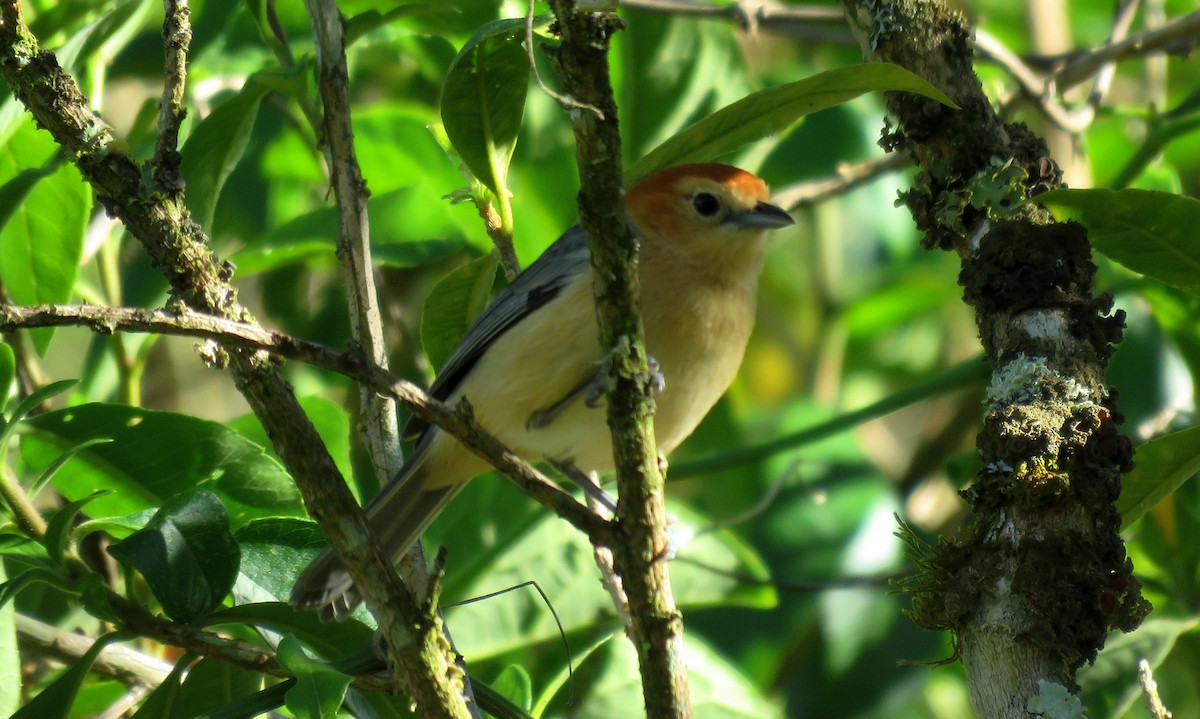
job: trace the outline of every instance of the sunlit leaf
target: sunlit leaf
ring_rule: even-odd
[[[1098,251],[1128,268],[1195,295],[1200,294],[1200,239],[1194,230],[1200,223],[1200,201],[1184,196],[1155,191],[1128,189],[1123,190],[1085,189],[1081,190],[1055,190],[1038,196],[1035,201],[1048,207],[1062,220],[1074,220],[1087,227],[1089,240]]]
[[[785,130],[804,116],[873,91],[904,91],[915,92],[948,105],[954,105],[945,95],[920,77],[901,67],[883,63],[869,63],[826,71],[800,81],[756,92],[695,123],[652,150],[626,172],[626,182],[631,184],[661,169],[689,162],[711,161],[757,140]]]
[[[1200,425],[1146,441],[1138,447],[1135,454],[1135,468],[1123,477],[1121,494],[1117,501],[1117,508],[1121,515],[1123,526],[1127,526],[1142,516],[1200,470]]]
[[[490,301],[499,263],[495,255],[488,254],[464,265],[442,278],[434,287],[426,299],[422,314],[421,331],[422,342],[427,356],[434,367],[443,366],[471,324],[480,314]]]

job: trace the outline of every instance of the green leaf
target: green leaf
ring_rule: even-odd
[[[529,63],[524,46],[525,20],[521,18],[494,21],[483,26],[469,39],[451,64],[443,86],[440,113],[446,134],[471,172],[498,197],[505,195],[508,166],[513,153],[524,110],[529,74]]]
[[[1193,230],[1200,225],[1200,201],[1179,195],[1147,190],[1126,190],[1087,189],[1083,190],[1056,190],[1037,196],[1035,201],[1051,209],[1060,220],[1075,220],[1087,228],[1090,242],[1097,251],[1130,269],[1194,295],[1200,295],[1200,239]]]
[[[243,156],[250,138],[262,100],[269,90],[267,84],[251,76],[236,95],[215,108],[211,113],[197,124],[181,150],[182,160],[181,171],[187,185],[185,197],[189,208],[196,219],[211,234],[216,205],[225,182]]]
[[[629,185],[662,169],[688,162],[709,161],[756,141],[785,130],[806,115],[848,101],[870,91],[907,91],[921,94],[951,107],[955,107],[950,99],[919,76],[901,67],[884,63],[870,63],[823,72],[796,82],[756,92],[695,123],[652,150],[625,173]]]
[[[103,487],[115,492],[97,500],[89,507],[93,516],[121,516],[147,509],[156,509],[172,497],[193,488],[200,487],[218,494],[225,502],[235,527],[262,516],[303,516],[299,494],[286,471],[262,449],[225,425],[181,414],[99,403],[92,403],[42,414],[27,422],[34,431],[21,437],[21,454],[36,471],[50,466],[65,450],[95,438],[111,438],[113,442],[94,445],[82,451],[53,477],[52,484],[70,500],[80,499]]]
[[[36,389],[20,402],[8,418],[8,422],[0,435],[0,446],[7,442],[13,428],[23,420],[36,407],[46,401],[70,389],[77,384],[77,380],[60,380]]]
[[[62,574],[56,569],[45,567],[37,567],[23,571],[9,579],[4,584],[0,584],[0,607],[4,607],[24,590],[36,584],[45,584],[66,593],[73,593],[77,590],[73,582]]]
[[[522,666],[514,664],[506,666],[491,684],[491,688],[516,705],[527,712],[532,706],[533,699],[532,690],[532,680],[529,674]]]
[[[443,594],[445,603],[482,596],[535,580],[548,599],[544,600],[534,588],[527,587],[446,610],[462,653],[477,660],[543,642],[559,642],[560,629],[547,603],[557,611],[557,620],[568,634],[591,629],[611,614],[611,599],[598,583],[590,543],[580,533],[563,533],[560,520],[498,481],[473,482],[451,503],[426,536],[429,546],[446,545],[451,561]],[[761,608],[774,606],[778,597],[768,584],[765,566],[753,551],[727,531],[703,532],[708,523],[685,506],[671,504],[668,509],[677,519],[672,530],[680,546],[670,568],[676,603],[685,608],[734,605]]]
[[[1116,719],[1120,717],[1142,697],[1136,677],[1137,662],[1143,658],[1148,660],[1152,669],[1157,669],[1171,652],[1180,637],[1195,630],[1200,622],[1196,617],[1179,618],[1152,616],[1132,633],[1115,633],[1110,636],[1093,664],[1081,667],[1078,678],[1083,696],[1090,707],[1097,708],[1108,703],[1108,711],[1096,715]]]
[[[85,505],[98,497],[108,494],[111,490],[99,490],[88,497],[69,503],[56,511],[47,524],[47,529],[45,537],[45,544],[48,555],[54,562],[60,562],[67,547],[72,527],[76,519]]]
[[[381,12],[377,9],[373,8],[348,18],[345,22],[345,42],[348,47],[370,32],[393,22],[398,19],[418,14],[449,13],[455,12],[455,8],[439,3],[411,3],[398,5],[385,12]]]
[[[60,469],[78,453],[92,446],[111,442],[112,440],[105,438],[95,438],[81,443],[67,450],[51,463],[30,486],[28,493],[31,500],[37,496],[46,484],[50,482]]]
[[[91,190],[73,166],[64,164],[41,176],[39,170],[22,173],[4,188],[11,201],[13,194],[22,196],[0,230],[0,279],[14,303],[29,305],[66,303],[72,295],[82,253],[85,230],[91,208]],[[38,352],[44,353],[53,334],[52,327],[32,332]],[[11,183],[31,185],[12,188]]]
[[[414,235],[413,216],[419,212],[413,204],[417,197],[412,188],[405,187],[374,195],[368,200],[373,256],[381,264],[403,268],[420,267],[440,261],[468,247],[469,243],[460,233],[440,222],[424,228],[446,236],[426,238]],[[238,276],[242,278],[287,265],[318,260],[332,263],[335,255],[338,224],[336,207],[327,206],[299,216],[283,224],[231,256],[230,261],[236,265]]]
[[[281,664],[292,673],[296,680],[295,685],[286,692],[286,705],[297,719],[335,719],[352,677],[338,671],[325,664],[313,660],[306,655],[303,648],[294,636],[285,635],[278,645],[277,656]]]
[[[120,641],[126,641],[136,636],[130,632],[115,632],[99,637],[82,657],[23,707],[12,715],[11,719],[47,719],[66,718],[70,716],[70,710],[94,662],[104,648],[110,644]]]
[[[573,687],[565,682],[559,686],[552,702],[545,697],[539,702],[548,704],[545,713],[533,712],[540,716],[556,716],[567,714],[567,702],[574,698],[568,714],[575,719],[606,719],[631,716],[630,707],[641,708],[644,704],[636,654],[632,645],[618,632],[579,660],[574,673]],[[746,677],[695,632],[689,634],[685,643],[684,658],[688,671],[694,717],[698,719],[767,719],[784,716],[782,711],[765,699]]]
[[[4,342],[0,342],[0,431],[4,430],[5,420],[2,415],[7,406],[7,401],[11,392],[16,375],[16,366],[15,355],[11,346]]]
[[[263,677],[261,673],[239,668],[220,660],[205,658],[197,662],[189,672],[183,683],[177,704],[185,710],[178,717],[198,717],[222,708],[231,703],[255,695],[263,685]],[[234,714],[243,717],[259,716],[258,712]]]
[[[1117,508],[1122,518],[1122,526],[1126,527],[1145,514],[1200,470],[1200,425],[1148,440],[1138,447],[1135,454],[1135,468],[1124,476],[1122,492],[1117,501]]]
[[[350,454],[351,430],[351,422],[350,415],[344,407],[333,401],[319,395],[305,395],[298,398],[300,405],[320,435],[323,442],[343,475],[349,477],[353,471]],[[277,458],[270,439],[256,415],[251,412],[229,421],[226,425],[254,443],[263,447],[265,452]]]
[[[244,581],[252,583],[257,589],[252,593],[255,601],[281,600],[288,596],[297,575],[327,542],[313,521],[305,519],[281,517],[254,520],[234,532],[243,553],[241,569]],[[287,629],[299,635],[297,630]]]
[[[183,677],[185,673],[191,666],[195,658],[186,655],[177,661],[171,672],[144,700],[132,719],[171,719],[183,713],[184,707],[180,705],[179,699]]]
[[[204,615],[216,608],[230,591],[236,578],[240,556],[238,545],[230,531],[228,514],[219,498],[210,492],[195,490],[171,499],[154,516],[145,528],[111,546],[108,551],[121,561],[133,564],[144,577],[168,616],[178,621],[187,622]]]
[[[10,716],[20,705],[23,680],[21,668],[21,657],[18,648],[14,606],[7,605],[0,608],[0,716]],[[6,578],[5,568],[0,561],[0,587]]]
[[[422,343],[428,358],[433,366],[439,368],[444,365],[467,330],[487,305],[491,298],[499,262],[494,254],[488,254],[463,265],[442,278],[434,287],[426,299],[422,313],[421,332]]]

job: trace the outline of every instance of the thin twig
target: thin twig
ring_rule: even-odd
[[[165,14],[163,29],[164,45],[164,85],[158,113],[158,130],[155,153],[151,163],[155,180],[165,192],[182,193],[183,181],[179,173],[181,158],[178,148],[180,126],[186,115],[184,101],[186,85],[186,61],[191,38],[190,11],[187,0],[164,0]]]
[[[1149,662],[1144,657],[1138,661],[1138,680],[1148,704],[1153,719],[1172,719],[1172,714],[1165,706],[1159,694],[1157,682],[1154,680]]]
[[[547,85],[541,76],[534,57],[534,20],[535,0],[529,0],[525,20],[525,48],[529,65],[536,84],[543,92],[554,100],[565,109],[572,111],[585,111],[593,113],[599,120],[604,121],[604,115],[602,111],[593,105],[580,101],[568,95],[556,92]]]
[[[430,397],[418,387],[376,366],[358,352],[339,352],[328,347],[258,326],[195,312],[176,314],[167,311],[130,308],[108,308],[90,305],[26,307],[0,304],[0,333],[22,328],[60,326],[86,326],[103,335],[116,331],[142,332],[199,338],[230,347],[267,352],[341,374],[403,403],[423,419],[444,429],[503,472],[528,494],[586,534],[593,543],[611,544],[614,540],[611,525],[495,439],[469,417],[469,411],[457,410]]]
[[[128,686],[156,686],[164,680],[172,669],[172,665],[159,659],[120,645],[113,644],[105,647],[95,659],[91,671],[101,676],[115,679]],[[29,616],[17,612],[16,625],[19,643],[43,656],[51,657],[69,666],[78,662],[95,642],[94,638],[72,632],[68,632]]]
[[[912,160],[906,151],[897,151],[881,157],[850,164],[843,163],[838,166],[836,174],[830,177],[798,183],[782,188],[773,194],[777,203],[790,211],[803,210],[844,194],[891,172],[912,166]]]

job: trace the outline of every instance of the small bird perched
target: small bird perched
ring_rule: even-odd
[[[695,428],[730,385],[741,362],[754,321],[757,281],[765,253],[766,231],[794,224],[789,214],[768,202],[769,190],[761,178],[724,164],[693,164],[666,169],[634,185],[626,194],[628,217],[640,244],[639,276],[646,349],[660,373],[654,425],[658,449],[665,454],[677,447]],[[466,397],[478,422],[519,455],[531,461],[544,460],[585,473],[612,471],[614,458],[600,387],[605,355],[598,338],[589,249],[585,233],[578,226],[564,234],[502,292],[468,330],[429,390],[429,394],[452,405]],[[398,560],[468,481],[491,467],[451,436],[414,417],[405,433],[421,436],[409,460],[367,507],[368,523],[387,551]],[[290,598],[295,606],[320,608],[322,619],[344,618],[361,602],[341,561],[326,547],[299,576]]]

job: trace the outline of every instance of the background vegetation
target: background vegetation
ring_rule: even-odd
[[[973,476],[985,372],[967,365],[981,351],[952,253],[922,250],[912,219],[894,200],[912,179],[876,146],[884,114],[876,96],[816,112],[794,127],[720,159],[760,173],[795,212],[797,227],[776,237],[762,278],[758,326],[736,385],[672,461],[668,505],[681,546],[670,571],[685,620],[696,716],[954,718],[971,714],[960,665],[929,666],[953,654],[950,635],[921,631],[903,615],[908,599],[889,592],[888,579],[914,569],[895,533],[897,514],[922,534],[953,533],[964,511],[956,492]],[[217,625],[259,647],[279,639],[250,632],[205,558],[225,540],[195,547],[197,586],[164,588],[132,574],[144,547],[129,539],[165,502],[204,502],[186,491],[200,486],[221,499],[241,555],[231,595],[242,603],[284,599],[297,569],[323,543],[263,432],[225,373],[198,362],[190,339],[60,328],[16,332],[1,379],[12,382],[6,424],[6,465],[51,523],[44,542],[30,542],[25,527],[9,524],[3,542],[10,603],[0,619],[0,709],[10,711],[44,692],[56,715],[93,716],[139,702],[153,683],[108,669],[65,677],[63,654],[32,639],[34,619],[59,632],[100,636],[112,617],[94,616],[93,583],[59,572],[75,555],[105,557],[97,529],[120,542],[105,570],[117,588],[178,620]],[[301,3],[195,1],[182,151],[187,203],[220,257],[231,261],[240,298],[263,324],[335,348],[348,342],[347,306],[334,258],[337,223],[313,120],[319,113],[310,25]],[[474,33],[494,20],[524,16],[524,3],[473,1],[390,6],[346,0],[355,141],[370,194],[371,232],[394,371],[423,385],[504,275],[459,163],[438,126],[456,112],[441,103],[448,73]],[[535,581],[545,597],[527,587],[446,610],[448,624],[472,674],[539,716],[627,717],[643,702],[634,657],[599,583],[587,540],[504,480],[476,480],[429,531],[427,544],[449,549],[442,597],[449,604]],[[791,5],[764,11],[629,1],[611,58],[627,166],[694,122],[754,91],[861,62],[861,52],[831,3],[802,18]],[[0,108],[0,282],[12,303],[158,307],[171,302],[166,282],[11,95]],[[1149,188],[1184,197],[1200,192],[1200,103],[1192,34],[1156,53],[1125,58],[1093,106],[1085,83],[1065,95],[1027,96],[1011,62],[981,61],[977,67],[994,102],[1047,138],[1072,187]],[[1128,509],[1127,547],[1156,611],[1140,630],[1114,638],[1079,680],[1094,716],[1149,716],[1138,699],[1136,661],[1148,658],[1175,717],[1200,717],[1200,496],[1190,442],[1177,441],[1154,475],[1143,507]],[[151,0],[23,2],[32,31],[58,56],[139,162],[153,153],[162,71],[161,6]],[[1135,444],[1194,424],[1193,382],[1200,367],[1195,286],[1162,283],[1099,256],[1098,290],[1113,293],[1129,325],[1109,374]],[[500,87],[498,101],[525,105],[507,176],[515,253],[524,266],[576,220],[574,148],[568,116],[535,83]],[[993,59],[1006,47],[1035,72],[1054,72],[1068,52],[1102,46],[1115,31],[1111,3],[969,1],[960,3]],[[284,368],[338,463],[364,498],[377,489],[356,432],[357,389],[347,380],[294,362]],[[190,716],[244,701],[263,684],[263,674],[205,658],[167,682],[138,716]],[[328,630],[282,610],[261,610],[260,622],[305,641],[309,652],[329,659],[369,645],[371,631],[356,622]],[[1190,1],[1133,2],[1133,35],[1196,10]],[[899,411],[872,410],[841,432],[796,433],[889,398]],[[406,702],[352,689],[350,707],[403,714]],[[168,663],[178,651],[145,638],[124,645]],[[869,181],[847,189],[838,168],[867,162]],[[1197,253],[1187,248],[1171,262],[1185,276],[1197,270]],[[292,672],[305,665],[291,638],[278,651]],[[790,436],[794,439],[748,457],[744,450]],[[555,81],[542,52],[534,51],[543,77]],[[58,470],[40,492],[30,489],[50,468]],[[288,707],[299,716],[312,708],[293,696]],[[1075,111],[1073,126],[1048,114]],[[36,411],[55,390],[54,412]]]

